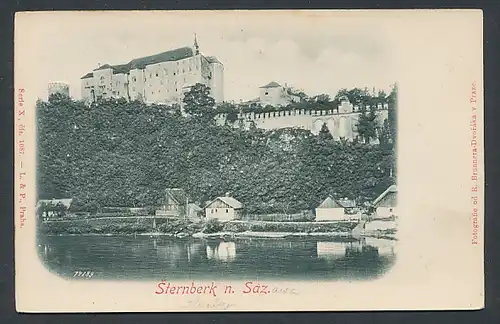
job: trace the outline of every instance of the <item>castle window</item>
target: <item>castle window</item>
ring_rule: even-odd
[[[183,67],[182,72],[185,73],[185,69]]]
[[[266,91],[265,94],[266,95],[270,94]]]
[[[230,212],[228,211],[230,210],[226,209],[226,213]]]
[[[132,78],[133,82],[136,82],[136,77],[135,76]]]
[[[150,78],[152,78],[152,73],[150,73]]]
[[[176,73],[176,72],[174,72],[173,74],[175,77]]]
[[[160,74],[156,73],[156,77],[160,76],[158,75]]]

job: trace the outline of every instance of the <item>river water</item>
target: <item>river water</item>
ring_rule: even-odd
[[[76,271],[93,271],[92,280],[161,280],[211,279],[292,280],[368,280],[380,277],[391,268],[395,260],[395,241],[370,238],[343,240],[323,238],[263,239],[235,239],[230,241],[194,239],[184,239],[164,237],[135,236],[45,236],[38,239],[38,250],[40,258],[51,271],[65,277],[73,277]]]

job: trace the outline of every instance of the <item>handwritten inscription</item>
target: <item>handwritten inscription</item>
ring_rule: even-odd
[[[202,309],[210,309],[225,310],[229,309],[235,305],[235,304],[230,303],[225,301],[218,298],[210,302],[200,300],[199,298],[198,298],[194,300],[190,300],[187,305],[191,308]]]

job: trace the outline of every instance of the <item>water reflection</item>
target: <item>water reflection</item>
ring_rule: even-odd
[[[341,242],[333,240],[289,239],[240,239],[231,241],[180,239],[139,237],[81,236],[51,236],[39,238],[39,254],[47,266],[53,271],[70,277],[74,271],[90,270],[95,272],[93,279],[170,279],[203,278],[260,279],[343,280],[370,279],[382,276],[391,266],[395,260],[394,241],[370,238]]]
[[[371,238],[363,238],[359,240],[351,242],[342,242],[320,241],[317,242],[317,254],[318,258],[326,260],[336,260],[350,256],[359,255],[366,257],[370,255],[383,256],[394,256],[395,254],[394,250],[396,241],[383,239]]]
[[[223,262],[228,262],[233,261],[236,257],[236,242],[221,242],[217,244],[215,243],[210,243],[206,245],[206,250],[207,258],[210,259],[219,260]]]

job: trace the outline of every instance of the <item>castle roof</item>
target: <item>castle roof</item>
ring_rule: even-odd
[[[182,47],[176,49],[145,57],[134,59],[128,63],[130,69],[144,69],[148,65],[171,61],[176,61],[190,57],[194,56],[194,50],[190,47]]]
[[[206,59],[209,63],[216,63],[223,64],[214,56],[207,56]]]
[[[93,77],[93,73],[91,72],[88,73],[81,77],[81,79],[91,78]]]
[[[278,83],[274,81],[271,82],[265,85],[260,87],[261,88],[273,88],[280,87],[282,86]]]
[[[190,47],[183,47],[156,54],[149,56],[138,58],[131,60],[128,64],[114,65],[105,64],[93,70],[94,71],[109,69],[112,69],[114,75],[115,74],[127,73],[131,70],[136,69],[144,69],[148,65],[172,61],[176,61],[190,57],[194,56],[194,50]],[[221,63],[214,57],[208,57],[207,60],[211,63],[216,62]],[[89,78],[93,77],[93,73],[91,72],[84,75],[81,79]]]

